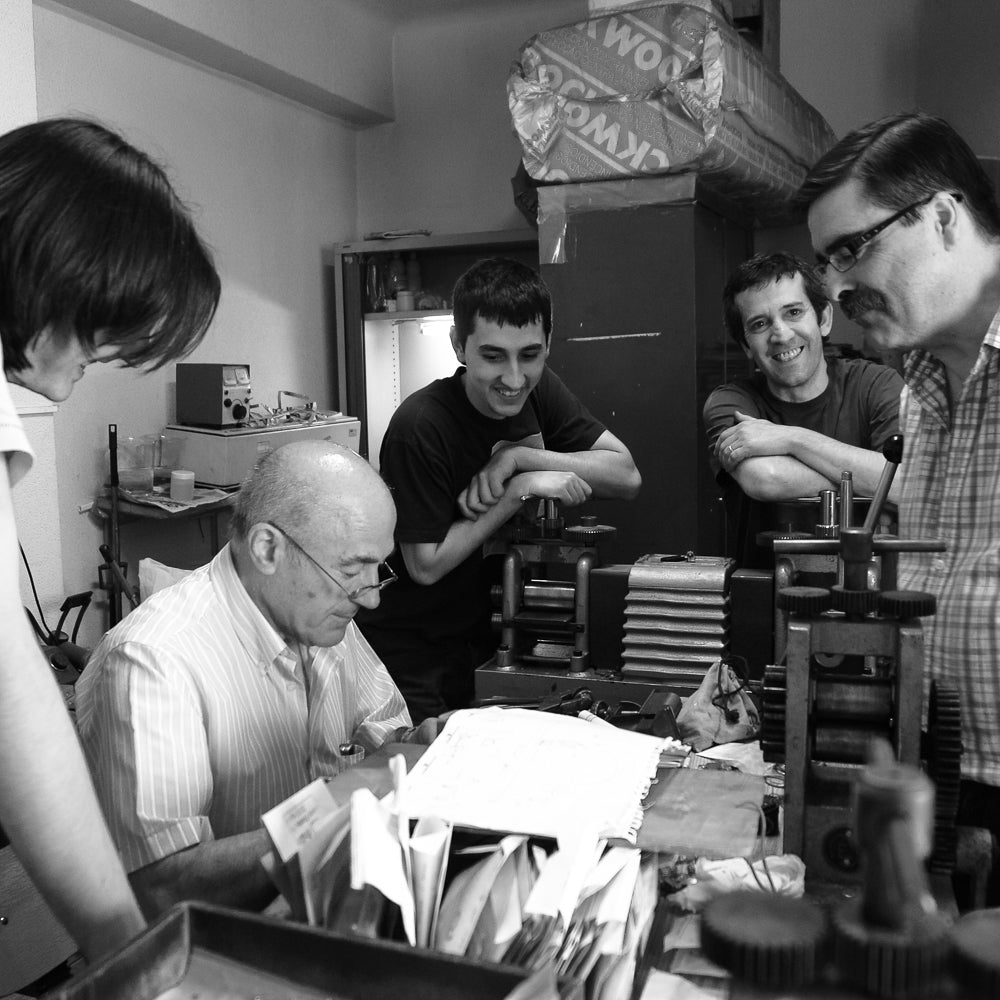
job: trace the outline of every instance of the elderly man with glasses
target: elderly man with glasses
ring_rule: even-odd
[[[899,474],[899,535],[908,538],[937,538],[947,543],[946,553],[900,553],[899,586],[936,594],[937,614],[923,620],[926,676],[954,682],[961,694],[963,753],[958,823],[987,827],[1000,836],[1000,410],[1000,214],[992,181],[966,142],[944,120],[920,113],[907,113],[876,120],[845,137],[811,169],[800,192],[817,258],[822,266],[828,292],[878,349],[904,352],[904,389],[899,408],[905,448]],[[1000,872],[995,867],[987,894],[988,906],[1000,904]]]
[[[392,551],[395,509],[389,492],[369,464],[350,450],[319,440],[288,444],[264,457],[242,486],[234,514],[229,544],[207,565],[146,601],[106,636],[96,650],[78,686],[78,723],[101,803],[139,902],[150,917],[183,898],[249,908],[264,907],[275,893],[259,861],[268,846],[260,815],[318,777],[335,775],[343,766],[341,747],[358,743],[370,752],[394,741],[430,742],[438,728],[434,719],[414,730],[401,693],[352,620],[360,607],[376,607],[383,589],[396,578],[385,561]]]

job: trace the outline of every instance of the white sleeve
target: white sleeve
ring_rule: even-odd
[[[8,382],[5,376],[0,382],[0,453],[7,458],[9,479],[12,487],[25,475],[32,465],[34,456],[10,393]],[[0,346],[0,366],[2,366],[2,346]]]

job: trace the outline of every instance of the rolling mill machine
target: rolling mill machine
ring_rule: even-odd
[[[851,794],[873,739],[885,739],[898,763],[916,767],[923,763],[935,785],[935,835],[929,865],[932,870],[951,871],[955,864],[957,800],[961,743],[957,690],[941,683],[931,684],[926,733],[922,731],[924,701],[923,634],[920,619],[935,613],[934,595],[897,589],[897,569],[900,553],[943,551],[943,543],[876,533],[875,528],[903,450],[898,435],[886,445],[886,465],[863,525],[851,524],[853,500],[849,473],[841,483],[839,524],[830,515],[822,518],[815,537],[775,537],[775,664],[766,668],[763,687],[761,744],[766,760],[785,764],[784,850],[801,855],[813,880],[837,883],[857,881],[861,859],[851,823]],[[828,515],[836,508],[835,497],[825,496],[822,505]],[[826,585],[815,585],[818,573],[828,573]],[[800,572],[810,574],[810,584],[800,584]]]
[[[502,581],[493,588],[494,624],[500,637],[495,657],[476,672],[476,694],[481,703],[553,701],[580,695],[599,703],[618,720],[658,713],[669,695],[679,708],[679,697],[696,691],[712,661],[727,654],[731,560],[720,557],[650,554],[629,565],[601,566],[600,545],[615,534],[614,527],[597,523],[595,518],[583,516],[579,524],[567,526],[556,501],[549,499],[526,505],[525,514],[510,524],[491,552],[503,554]]]

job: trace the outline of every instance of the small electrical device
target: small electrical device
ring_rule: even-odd
[[[176,367],[176,405],[177,423],[186,426],[219,428],[241,426],[247,419],[250,413],[252,391],[249,364],[179,363]]]

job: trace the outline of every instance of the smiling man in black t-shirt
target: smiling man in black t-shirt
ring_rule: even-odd
[[[891,368],[869,360],[827,358],[823,348],[832,326],[832,308],[813,266],[788,252],[750,257],[733,272],[722,294],[727,331],[755,365],[755,372],[714,389],[704,406],[703,417],[718,481],[726,496],[727,514],[738,510],[740,559],[745,564],[752,561],[750,539],[769,523],[759,504],[816,496],[820,490],[839,488],[842,472],[850,470],[856,494],[871,497],[885,464],[880,448],[897,430],[901,376]]]
[[[497,644],[490,627],[489,581],[482,553],[483,543],[520,510],[523,497],[555,498],[565,506],[577,506],[592,496],[632,499],[642,483],[627,447],[591,415],[546,365],[551,334],[551,303],[547,288],[534,270],[512,259],[493,258],[476,263],[455,284],[452,343],[461,367],[451,377],[435,381],[407,398],[393,415],[382,444],[379,466],[397,506],[396,542],[402,557],[399,583],[385,591],[380,608],[358,616],[358,622],[405,697],[415,721],[470,704],[474,670],[491,656]]]

